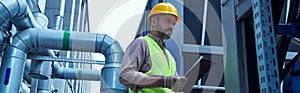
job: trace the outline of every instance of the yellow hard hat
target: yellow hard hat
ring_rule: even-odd
[[[182,19],[178,16],[178,12],[175,6],[170,3],[166,2],[161,2],[163,3],[160,3],[154,6],[150,12],[148,16],[148,21],[150,22],[151,15],[152,16],[158,14],[171,14],[177,17],[177,22],[180,22],[181,20]]]

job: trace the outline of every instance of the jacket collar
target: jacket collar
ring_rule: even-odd
[[[148,36],[152,38],[160,47],[165,47],[165,42],[162,41],[162,40],[155,36],[151,34],[148,34]]]

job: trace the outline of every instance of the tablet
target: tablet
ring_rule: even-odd
[[[187,72],[185,75],[186,78],[187,76],[188,80],[188,81],[186,85],[184,86],[183,91],[185,93],[190,93],[190,92],[197,81],[198,80],[203,76],[210,70],[211,66],[213,66],[214,62],[206,58],[204,58],[201,56],[195,63]]]

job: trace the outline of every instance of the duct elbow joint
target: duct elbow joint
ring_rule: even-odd
[[[4,24],[4,23],[10,19],[15,18],[17,18],[17,16],[22,16],[26,14],[27,6],[27,4],[25,0],[3,0],[1,1],[0,2],[0,11],[2,12],[0,16],[0,25]]]
[[[37,40],[32,38],[36,38],[38,33],[38,31],[39,29],[30,28],[28,29],[27,29],[18,33],[13,37],[11,45],[22,50],[27,53],[30,49],[37,48],[36,41]]]
[[[19,7],[18,11],[19,10],[15,15],[12,16],[20,16],[25,14],[26,16],[27,11],[26,13],[27,9],[27,2],[24,0],[16,0],[17,3]]]

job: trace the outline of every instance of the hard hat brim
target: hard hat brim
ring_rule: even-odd
[[[155,15],[160,14],[170,14],[176,17],[177,19],[176,23],[177,22],[180,22],[181,20],[181,18],[173,13],[172,12],[158,11],[152,11],[151,14],[150,13],[147,19],[149,23],[150,22],[150,18]]]

